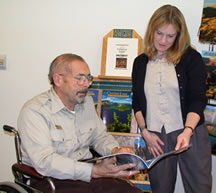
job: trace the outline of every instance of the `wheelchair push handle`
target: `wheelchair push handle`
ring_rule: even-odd
[[[17,130],[15,128],[8,125],[4,125],[3,128],[4,131],[15,134],[16,136],[18,134]]]

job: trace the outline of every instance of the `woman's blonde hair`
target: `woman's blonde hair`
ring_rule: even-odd
[[[177,64],[180,60],[186,49],[190,46],[191,46],[190,42],[190,38],[185,20],[183,15],[180,10],[176,7],[171,5],[164,5],[155,11],[150,20],[148,24],[147,30],[144,39],[144,52],[149,58],[151,60],[153,59],[157,51],[154,45],[153,39],[155,31],[159,28],[165,25],[171,24],[176,28],[177,32],[177,36],[175,41],[172,47],[167,51],[166,56],[168,62],[170,63]]]

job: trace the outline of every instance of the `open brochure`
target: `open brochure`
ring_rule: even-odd
[[[95,158],[87,161],[88,163],[92,163],[98,161],[96,160],[101,160],[106,158],[110,158],[115,156],[117,161],[116,162],[117,165],[129,164],[130,163],[135,163],[136,165],[135,167],[130,170],[138,170],[149,169],[157,162],[163,158],[169,156],[169,155],[177,153],[190,147],[191,145],[191,144],[187,146],[179,149],[177,150],[173,150],[160,155],[152,159],[148,160],[143,160],[142,158],[135,154],[127,153],[122,153],[112,154],[101,157]]]

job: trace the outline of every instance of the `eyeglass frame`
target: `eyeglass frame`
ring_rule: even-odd
[[[93,81],[93,77],[94,78],[91,74],[86,75],[84,74],[80,74],[76,76],[69,75],[70,77],[78,81],[76,82],[81,86],[86,82],[84,81],[88,81],[89,85],[91,85]],[[66,76],[66,74],[63,74],[59,73],[58,75],[62,76]]]

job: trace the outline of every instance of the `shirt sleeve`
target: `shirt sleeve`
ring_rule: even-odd
[[[96,126],[96,127],[92,136],[92,145],[95,151],[96,150],[99,154],[104,155],[111,154],[112,149],[116,147],[120,147],[119,144],[110,133],[107,132],[107,129],[101,118],[99,117],[94,108],[93,101],[94,100],[90,99],[89,103],[91,111],[92,112],[94,112],[94,119]]]

